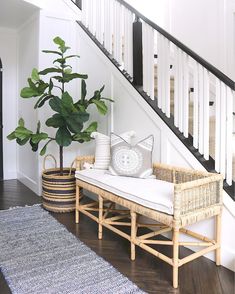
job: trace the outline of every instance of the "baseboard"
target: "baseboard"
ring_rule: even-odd
[[[227,268],[234,272],[235,272],[235,251],[233,251],[228,248],[224,248],[222,247],[221,251],[221,255],[222,265]]]
[[[17,172],[15,171],[4,171],[4,176],[3,174],[4,180],[8,180],[17,179]]]
[[[38,185],[38,183],[30,178],[24,174],[20,172],[17,172],[17,179],[30,189],[35,193],[38,195],[40,195]]]

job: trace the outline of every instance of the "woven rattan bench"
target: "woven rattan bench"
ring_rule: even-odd
[[[124,198],[119,195],[102,188],[88,181],[80,180],[79,173],[83,168],[85,162],[90,163],[94,163],[94,156],[77,157],[76,164],[77,176],[76,183],[76,211],[75,221],[79,224],[79,212],[83,213],[98,223],[98,238],[102,240],[102,228],[103,226],[109,229],[130,241],[131,245],[131,260],[135,260],[135,245],[139,246],[143,249],[164,261],[173,267],[173,287],[178,288],[178,271],[179,267],[211,251],[215,250],[216,265],[220,265],[220,246],[221,224],[222,202],[222,179],[221,175],[204,172],[185,169],[158,163],[153,165],[153,169],[157,179],[171,183],[173,183],[173,213],[169,214],[141,205],[133,201]],[[214,239],[211,239],[187,229],[184,227],[215,216],[216,231]],[[97,201],[83,202],[80,203],[79,197],[81,188],[85,189],[98,195]],[[179,246],[194,246],[204,248],[181,259],[179,257]],[[171,246],[173,250],[172,258],[167,256],[152,247],[157,244]],[[172,240],[156,240],[156,236],[170,231],[172,234]],[[179,239],[180,232],[197,240],[194,242],[184,242]],[[147,227],[153,230],[143,235],[138,234],[138,228]],[[139,221],[139,216],[144,216],[154,221],[147,224]],[[128,234],[119,228],[123,226],[127,226],[131,228],[131,233]]]

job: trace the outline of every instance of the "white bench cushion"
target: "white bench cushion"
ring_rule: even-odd
[[[87,169],[89,170],[76,171],[76,178],[96,186],[119,196],[137,203],[146,207],[166,213],[172,215],[173,213],[173,205],[174,185],[168,182],[155,179],[145,179],[135,178],[120,176],[114,176],[107,174],[107,170],[103,170]]]

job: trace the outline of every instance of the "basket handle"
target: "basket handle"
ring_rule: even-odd
[[[76,157],[71,164],[69,174],[70,177],[71,175],[72,169],[76,161]]]
[[[45,170],[45,166],[46,160],[49,156],[50,157],[54,160],[55,166],[56,169],[57,167],[57,162],[55,158],[52,154],[48,154],[44,157],[43,164],[43,170]]]

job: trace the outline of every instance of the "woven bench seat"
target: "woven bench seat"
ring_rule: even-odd
[[[76,199],[75,222],[79,224],[79,213],[81,212],[98,223],[98,238],[102,239],[102,233],[103,227],[107,228],[130,241],[131,249],[131,260],[135,260],[135,246],[138,246],[172,266],[173,272],[173,287],[178,288],[178,269],[183,265],[211,251],[215,251],[215,256],[216,264],[220,266],[221,227],[222,199],[222,187],[223,179],[221,175],[199,171],[191,170],[158,163],[153,163],[153,172],[157,179],[143,179],[109,175],[107,171],[101,170],[84,169],[84,163],[94,163],[94,156],[77,157],[76,164]],[[212,217],[215,217],[215,237],[212,239],[192,231],[184,227]],[[202,249],[185,257],[179,258],[179,246],[194,246]],[[84,200],[80,201],[80,189],[85,189],[97,195],[97,200],[92,200],[87,197],[88,202]],[[153,247],[157,245],[161,245],[172,246],[173,252],[173,256],[167,256],[160,252]],[[171,240],[156,239],[158,235],[171,232]],[[179,238],[180,234],[189,236],[195,240],[185,242]],[[138,230],[140,228],[147,228],[148,232],[141,235]],[[123,227],[130,227],[131,232],[129,235]],[[140,216],[149,218],[143,221]]]

